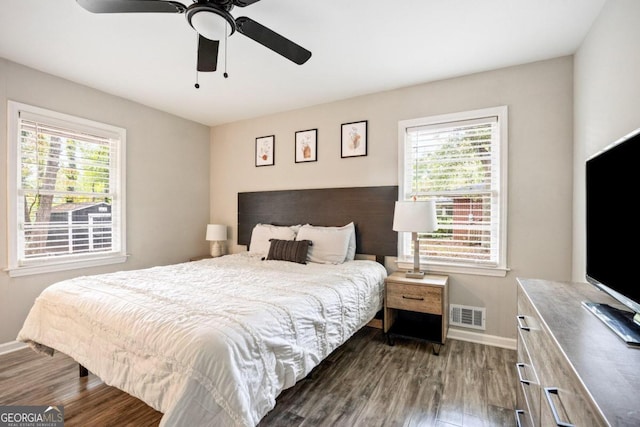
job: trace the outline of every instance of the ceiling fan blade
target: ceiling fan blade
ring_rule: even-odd
[[[311,56],[311,52],[253,20],[247,17],[239,17],[235,20],[237,27],[237,31],[299,65],[304,64]]]
[[[241,7],[245,7],[257,2],[261,0],[234,0],[233,3],[236,6]]]
[[[79,5],[90,12],[95,13],[132,13],[147,12],[170,13],[182,13],[187,9],[184,5],[175,1],[149,0],[76,0]]]
[[[199,36],[198,47],[198,52],[197,71],[202,72],[209,72],[216,71],[217,67],[219,41],[210,40],[202,36]]]

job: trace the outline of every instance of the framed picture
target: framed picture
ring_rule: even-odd
[[[308,162],[313,162],[317,161],[317,141],[318,129],[311,129],[309,130],[299,131],[295,132],[295,163]]]
[[[264,166],[269,166],[275,164],[274,156],[275,136],[273,135],[256,138],[255,147],[255,167]]]
[[[341,141],[341,158],[363,156],[367,156],[367,120],[347,123],[342,124]]]

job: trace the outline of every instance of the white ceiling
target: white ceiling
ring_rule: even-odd
[[[234,7],[232,15],[250,17],[311,51],[313,57],[300,67],[237,32],[229,38],[227,58],[228,79],[223,79],[221,59],[217,73],[199,73],[200,89],[195,89],[197,36],[182,14],[143,13],[133,14],[91,14],[72,0],[0,0],[0,57],[208,125],[216,125],[390,89],[571,54],[578,48],[606,0],[264,0],[244,8]],[[193,0],[182,0],[188,6]]]

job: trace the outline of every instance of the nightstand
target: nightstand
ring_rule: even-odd
[[[439,354],[440,348],[445,342],[448,329],[448,276],[434,275],[426,275],[421,279],[406,278],[404,272],[395,272],[387,277],[385,282],[384,319],[384,332],[386,333],[389,345],[394,345],[394,336],[420,339],[432,342],[434,354]]]

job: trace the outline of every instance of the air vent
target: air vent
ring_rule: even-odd
[[[485,330],[486,307],[476,307],[451,304],[450,307],[450,315],[449,324],[455,326],[460,326],[470,328]]]

